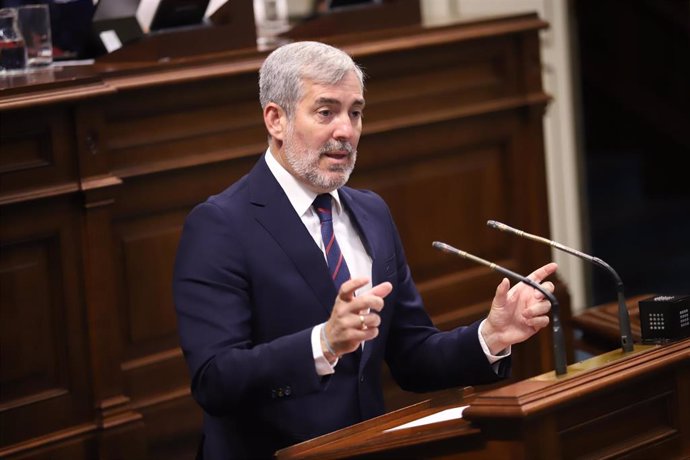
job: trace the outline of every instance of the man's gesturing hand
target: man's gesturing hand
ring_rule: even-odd
[[[519,343],[527,339],[549,323],[550,302],[537,290],[523,283],[517,283],[511,289],[509,280],[504,278],[497,288],[490,312],[482,327],[481,333],[491,353],[496,354],[513,344]],[[557,263],[549,263],[531,273],[528,277],[550,292],[554,292],[554,284],[549,282],[540,283],[557,270]]]
[[[355,351],[362,342],[371,340],[378,336],[381,319],[378,314],[384,306],[384,299],[392,290],[392,284],[388,282],[381,283],[365,293],[355,296],[355,291],[369,283],[367,278],[356,278],[343,283],[338,294],[329,319],[325,325],[325,329],[322,335],[322,348],[326,357],[331,361],[344,354]],[[335,352],[336,356],[331,358],[329,351],[329,346]]]

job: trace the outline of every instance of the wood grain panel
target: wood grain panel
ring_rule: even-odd
[[[134,407],[146,407],[159,404],[163,400],[171,399],[166,394],[175,393],[178,397],[181,390],[185,395],[188,387],[188,377],[182,354],[178,346],[175,312],[172,296],[172,273],[177,244],[186,212],[179,211],[137,217],[118,222],[115,226],[115,250],[121,273],[121,281],[119,291],[121,320],[125,331],[124,342],[124,360],[122,365],[127,393],[132,399]]]
[[[75,208],[70,200],[50,200],[40,203],[5,206],[0,209],[2,216],[0,256],[0,324],[1,331],[0,344],[0,458],[6,447],[89,421],[92,411],[87,390],[88,384],[85,346],[85,329],[81,309],[79,290],[78,248],[72,245],[78,234]]]
[[[72,137],[73,123],[68,110],[57,108],[52,110],[23,110],[8,114],[3,112],[0,116],[0,144],[2,151],[0,158],[0,203],[5,195],[41,188],[76,180],[76,174],[74,144]]]
[[[56,440],[36,448],[25,449],[16,455],[12,455],[12,460],[63,460],[88,459],[98,458],[98,445],[95,437],[84,436],[84,432],[75,432],[66,441]],[[92,432],[93,428],[87,431]],[[71,433],[64,433],[68,435]]]
[[[51,271],[59,268],[55,252],[56,234],[42,239],[2,247],[2,257],[0,261],[0,331],[0,380],[3,390],[0,394],[0,402],[5,408],[20,405],[21,401],[42,399],[41,394],[65,393],[66,382],[65,367],[67,350],[65,338],[64,307],[61,294],[52,288],[57,287],[51,281]]]
[[[603,393],[590,404],[572,411],[563,413],[558,421],[563,451],[567,458],[602,457],[633,452],[647,444],[659,442],[666,438],[678,436],[678,427],[673,415],[675,382],[671,373],[667,371],[665,376],[660,374],[637,382],[635,386],[639,388],[635,401],[631,403],[630,396],[624,392],[611,390]],[[602,412],[608,415],[601,416]]]
[[[159,352],[149,352],[140,358],[130,359],[124,362],[122,366],[127,389],[127,394],[131,396],[135,407],[144,407],[158,404],[176,397],[185,397],[189,395],[188,371],[180,347],[175,347]]]
[[[373,55],[357,59],[369,77],[365,94],[367,101],[365,131],[374,127],[379,120],[389,120],[391,115],[400,117],[421,116],[441,116],[444,111],[460,109],[467,105],[516,94],[517,80],[514,57],[510,54],[512,42],[498,40],[490,43],[475,43],[467,42],[427,48],[423,52],[408,50],[382,55]]]
[[[127,296],[125,300],[126,306],[129,343],[135,344],[139,342],[176,334],[176,323],[172,297],[172,283],[171,276],[177,244],[181,231],[178,216],[150,216],[129,223],[120,230],[120,242],[123,259],[125,284],[123,291]]]
[[[0,173],[6,173],[49,166],[52,162],[52,156],[50,150],[50,146],[46,146],[45,140],[48,134],[47,130],[41,130],[40,128],[48,128],[45,126],[39,126],[37,130],[21,133],[15,132],[9,133],[2,133],[3,154],[0,158]]]
[[[194,459],[200,439],[199,428],[202,424],[202,413],[200,408],[186,392],[184,397],[178,396],[167,400],[161,401],[154,405],[140,408],[146,422],[146,436],[148,443],[149,460],[183,460]]]
[[[258,149],[237,158],[227,159],[219,159],[209,162],[196,156],[194,151],[189,151],[187,160],[192,164],[176,163],[176,168],[151,176],[150,174],[128,177],[119,193],[119,198],[114,204],[114,217],[116,221],[124,221],[137,218],[150,213],[178,213],[178,224],[182,225],[184,218],[193,206],[203,201],[211,195],[219,193],[231,184],[239,179],[249,171],[268,145],[263,143]]]
[[[107,127],[106,136],[110,153],[112,167],[123,177],[147,172],[147,165],[162,165],[168,170],[172,161],[194,155],[197,159],[211,154],[216,161],[223,158],[232,158],[242,154],[257,153],[266,147],[266,135],[257,94],[256,73],[252,72],[232,78],[190,83],[179,86],[167,86],[129,91],[111,102],[106,113]]]

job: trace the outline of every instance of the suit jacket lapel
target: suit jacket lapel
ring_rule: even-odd
[[[249,195],[253,210],[254,218],[267,230],[293,262],[296,268],[314,293],[319,302],[329,315],[337,293],[330,277],[327,265],[321,251],[315,243],[278,183],[262,158],[252,170],[248,178]]]

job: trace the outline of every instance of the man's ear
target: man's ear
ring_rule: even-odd
[[[276,104],[271,102],[266,105],[263,111],[264,122],[267,130],[271,137],[277,140],[283,141],[287,127],[287,115],[283,109]]]

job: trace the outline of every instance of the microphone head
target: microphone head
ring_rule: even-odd
[[[438,250],[445,252],[452,252],[449,245],[446,244],[438,241],[434,241],[431,246]]]
[[[467,253],[456,248],[448,244],[439,241],[435,241],[431,244],[434,248],[443,252],[453,254],[465,258],[469,257]]]
[[[507,225],[497,221],[493,220],[488,220],[487,222],[487,226],[494,229],[501,231],[507,231],[511,229],[511,227],[507,226]]]

